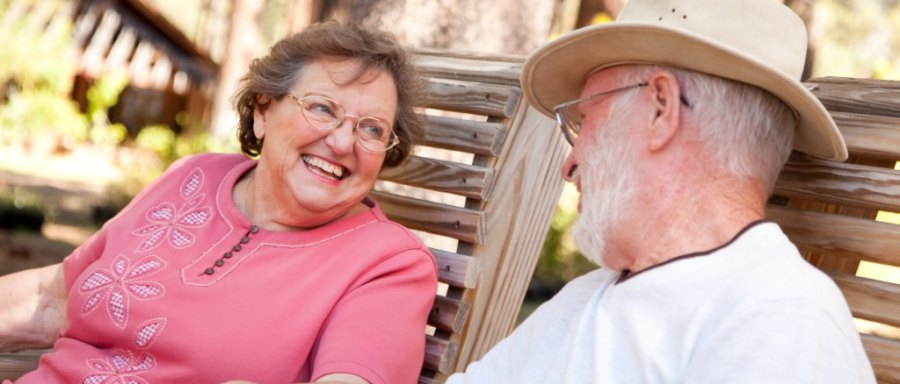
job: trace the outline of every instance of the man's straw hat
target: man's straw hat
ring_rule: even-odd
[[[794,149],[819,157],[842,161],[847,158],[846,145],[834,122],[821,103],[800,83],[807,47],[807,34],[802,20],[790,9],[774,0],[631,0],[623,10],[617,21],[578,29],[551,42],[533,53],[525,64],[521,77],[524,92],[529,101],[543,113],[552,117],[554,107],[563,102],[578,98],[588,74],[597,69],[622,64],[651,63],[683,68],[731,79],[759,87],[778,97],[795,111],[799,118],[794,143]]]

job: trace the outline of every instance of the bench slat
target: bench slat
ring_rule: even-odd
[[[398,167],[384,169],[379,175],[379,179],[438,191],[451,193],[481,200],[488,200],[493,189],[493,169],[443,160],[417,156],[411,156],[408,161]]]
[[[896,129],[900,126],[900,118],[896,117],[877,116],[844,112],[832,112],[831,115],[842,132],[850,154],[858,156],[879,158],[880,159],[895,160],[900,159],[900,130]]]
[[[445,331],[455,333],[460,333],[464,326],[470,308],[470,304],[454,299],[439,295],[436,295],[434,304],[428,318],[428,324],[432,325],[436,328]]]
[[[523,61],[514,59],[507,61],[496,61],[488,62],[470,57],[450,57],[445,54],[438,56],[433,56],[426,54],[421,54],[416,56],[416,64],[422,76],[477,82],[516,86],[519,86],[519,75]]]
[[[897,358],[900,356],[900,341],[883,337],[863,334],[861,336],[866,352],[875,372],[876,378],[879,383],[900,383],[900,359]]]
[[[446,374],[450,373],[450,368],[456,355],[457,345],[453,342],[430,335],[426,335],[425,357],[423,367],[441,373]]]
[[[427,376],[421,375],[420,374],[418,381],[419,384],[437,384],[438,382],[435,378]]]
[[[463,255],[434,248],[429,249],[435,257],[438,270],[438,277],[439,281],[457,288],[474,288],[477,284],[478,275],[477,260],[473,257],[467,255]]]
[[[425,117],[428,128],[422,144],[429,146],[487,156],[499,156],[506,138],[506,127],[503,123],[485,122],[442,116],[426,115]]]
[[[798,247],[827,254],[891,265],[900,265],[900,226],[871,220],[830,214],[804,211],[769,204],[767,208],[767,217],[781,225],[784,231]]]
[[[484,212],[425,201],[378,191],[373,191],[370,196],[378,202],[382,209],[389,218],[411,229],[420,230],[469,242],[481,244],[484,242]]]
[[[30,350],[11,353],[6,352],[0,353],[0,379],[13,379],[18,378],[27,373],[37,368],[39,358],[42,353],[47,352],[44,350]]]
[[[512,117],[521,92],[517,87],[474,83],[467,84],[432,78],[427,80],[429,97],[426,107],[473,114],[501,117]]]
[[[894,284],[843,273],[825,272],[837,283],[850,306],[851,312],[857,317],[882,323],[900,328],[900,286]]]
[[[811,91],[830,112],[847,112],[886,116],[900,117],[900,82],[880,80],[841,78],[815,78],[808,81],[806,85],[813,87]]]
[[[775,194],[788,197],[796,197],[855,207],[886,210],[900,213],[900,171],[884,168],[856,164],[829,162],[813,159],[792,159],[785,166],[775,188]]]

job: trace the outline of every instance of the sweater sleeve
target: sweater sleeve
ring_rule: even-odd
[[[384,260],[366,272],[335,306],[321,332],[313,358],[312,380],[333,373],[347,373],[357,375],[373,383],[415,383],[423,363],[426,321],[436,293],[437,281],[436,268],[432,257],[423,247],[406,250]]]
[[[115,224],[116,219],[121,216],[126,215],[132,208],[138,202],[151,190],[160,184],[165,182],[167,176],[191,162],[196,162],[202,155],[200,156],[190,156],[176,160],[166,171],[166,172],[144,188],[114,217],[105,223],[102,227],[64,259],[63,264],[66,291],[70,292],[78,277],[94,262],[102,256],[107,246],[106,228]]]

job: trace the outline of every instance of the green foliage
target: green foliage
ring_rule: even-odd
[[[48,134],[59,135],[67,141],[82,140],[86,137],[87,123],[78,111],[77,106],[66,96],[71,88],[71,76],[74,71],[74,61],[69,56],[71,29],[70,23],[59,23],[45,29],[41,26],[28,23],[26,18],[0,24],[0,36],[3,36],[4,46],[0,51],[0,83],[6,87],[0,92],[0,96],[5,96],[4,104],[0,106],[0,144],[7,145],[12,142],[21,141]],[[59,7],[66,4],[60,1],[48,1],[42,6]],[[8,6],[8,2],[1,7],[5,10]]]
[[[849,1],[843,0],[823,0],[814,2],[818,17],[813,26],[813,41],[818,43],[816,52],[813,76],[842,76],[900,80],[900,57],[895,53],[900,51],[900,1],[866,0]]]
[[[72,140],[80,141],[86,139],[88,123],[84,116],[79,112],[76,104],[69,99],[46,89],[34,89],[16,93],[10,96],[8,103],[0,106],[0,144],[7,145],[12,142],[19,141],[44,134],[59,134]]]
[[[92,84],[86,93],[87,103],[87,117],[91,122],[90,137],[92,142],[102,148],[112,150],[124,141],[127,135],[127,127],[118,123],[114,124],[109,121],[108,110],[117,103],[120,95],[128,83],[127,77],[122,73],[112,73],[104,75]]]
[[[106,120],[107,116],[108,110],[117,103],[120,95],[128,83],[128,77],[123,73],[117,72],[104,75],[93,84],[87,92],[86,96],[88,103],[87,110],[88,116],[96,123],[100,120]]]
[[[127,128],[123,125],[118,123],[114,124],[105,123],[101,124],[96,124],[91,127],[89,136],[92,142],[98,146],[104,148],[114,148],[123,142],[127,134]]]
[[[43,26],[28,24],[26,17],[6,23],[0,23],[0,36],[3,36],[3,49],[0,49],[0,84],[12,80],[23,90],[34,90],[38,89],[63,94],[69,91],[71,75],[74,71],[74,61],[69,56],[69,48],[71,37],[71,24],[67,23],[43,30]],[[45,6],[58,8],[66,4],[61,1],[45,1]]]
[[[176,135],[174,131],[166,125],[161,124],[148,126],[141,129],[136,138],[135,145],[139,148],[154,152],[161,160],[168,164],[175,160],[175,151]]]

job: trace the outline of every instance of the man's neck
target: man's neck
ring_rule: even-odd
[[[636,272],[686,254],[714,249],[730,241],[739,232],[751,223],[764,218],[765,199],[755,192],[754,182],[720,179],[697,184],[701,186],[689,189],[671,188],[668,196],[649,197],[655,201],[639,206],[648,208],[635,209],[635,215],[631,219],[631,230],[621,235],[629,237],[622,250],[631,253],[629,259],[635,260],[628,270]]]

